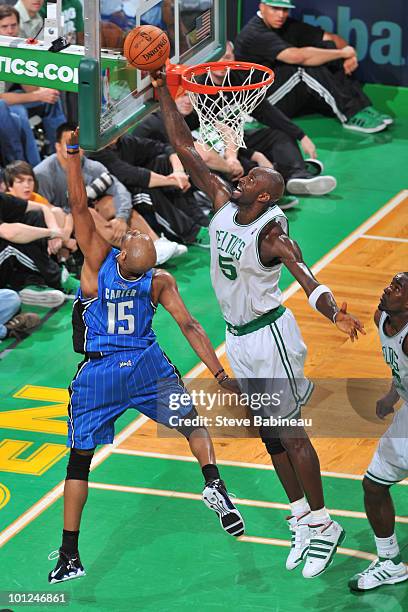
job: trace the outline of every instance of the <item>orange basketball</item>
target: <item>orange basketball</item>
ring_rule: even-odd
[[[150,25],[145,25],[137,27],[130,31],[125,40],[124,47],[124,56],[128,59],[129,63],[140,70],[151,72],[161,68],[169,57],[170,53],[170,43],[167,34],[157,27]]]

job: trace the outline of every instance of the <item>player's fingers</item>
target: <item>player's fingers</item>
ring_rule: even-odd
[[[347,303],[345,302],[343,302],[340,310],[344,313],[347,313]]]

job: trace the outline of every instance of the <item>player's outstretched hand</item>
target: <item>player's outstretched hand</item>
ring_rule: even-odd
[[[238,394],[239,395],[241,394],[241,390],[236,380],[230,378],[226,378],[221,384],[220,382],[220,386],[227,391]]]
[[[388,415],[394,413],[394,401],[391,400],[388,394],[376,402],[376,416],[382,420]]]
[[[366,333],[363,324],[359,320],[349,313],[347,313],[347,303],[343,303],[341,308],[337,314],[335,319],[335,323],[338,329],[349,336],[352,342],[358,339],[358,333],[365,335]]]
[[[166,83],[166,75],[165,68],[164,66],[159,69],[152,72],[150,74],[152,85],[155,88],[163,87]]]

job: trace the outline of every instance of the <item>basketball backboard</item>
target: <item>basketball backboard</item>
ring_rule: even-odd
[[[131,67],[121,53],[124,35],[134,27],[144,24],[155,25],[166,31],[171,42],[171,63],[194,64],[217,59],[221,56],[225,47],[226,29],[226,0],[87,0],[84,11],[85,21],[85,54],[79,65],[79,95],[81,146],[89,150],[100,149],[119,136],[156,107],[149,76]]]

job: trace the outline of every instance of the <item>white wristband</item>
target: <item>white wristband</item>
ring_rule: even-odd
[[[331,291],[327,286],[323,285],[318,285],[309,296],[308,300],[311,307],[317,311],[317,302],[320,296],[325,293],[330,293],[328,294],[333,295]]]

